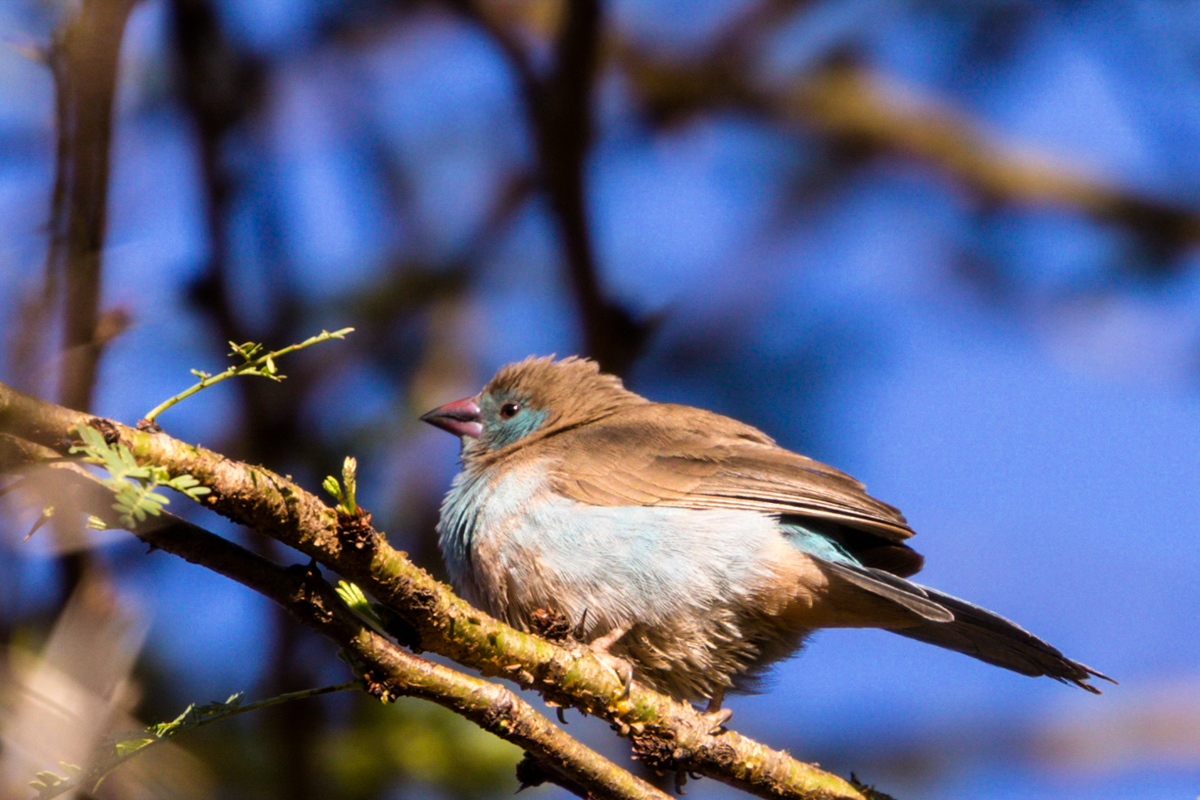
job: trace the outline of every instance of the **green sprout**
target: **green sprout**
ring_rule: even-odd
[[[357,463],[355,458],[347,456],[344,461],[342,473],[342,482],[340,486],[335,476],[327,476],[323,483],[323,488],[339,502],[335,509],[339,515],[348,516],[357,516],[359,511],[356,501],[356,475]]]

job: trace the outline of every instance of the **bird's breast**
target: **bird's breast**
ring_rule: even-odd
[[[455,479],[443,502],[438,530],[440,544],[452,581],[471,601],[482,605],[492,613],[499,613],[495,603],[497,578],[511,558],[507,557],[505,544],[525,525],[536,507],[550,490],[545,467],[537,463],[500,470],[462,471]]]
[[[498,471],[459,474],[445,501],[438,530],[451,577],[468,599],[511,623],[523,626],[535,609],[555,609],[573,622],[586,621],[590,635],[603,635],[608,629],[636,624],[665,631],[684,621],[695,624],[717,615],[719,609],[750,609],[773,616],[798,601],[810,607],[806,594],[824,582],[798,550],[788,545],[774,516],[751,511],[655,506],[595,506],[558,495],[551,487],[552,464],[535,462]]]

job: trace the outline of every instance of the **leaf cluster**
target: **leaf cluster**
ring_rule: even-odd
[[[80,425],[74,429],[83,443],[70,447],[70,453],[83,455],[85,461],[101,466],[109,473],[109,477],[102,479],[102,483],[114,492],[115,501],[111,508],[117,511],[123,524],[131,526],[145,520],[147,516],[158,516],[170,499],[154,490],[163,486],[176,490],[196,501],[210,493],[210,489],[200,485],[197,479],[187,474],[172,477],[166,468],[155,465],[139,465],[124,443],[110,445],[99,430],[87,425]]]

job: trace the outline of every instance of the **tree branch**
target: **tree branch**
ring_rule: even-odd
[[[665,794],[573,739],[508,689],[409,654],[362,622],[339,598],[314,565],[285,568],[185,520],[165,512],[133,526],[131,532],[145,543],[225,576],[277,602],[300,621],[348,651],[361,666],[365,689],[377,698],[389,701],[399,696],[416,697],[442,705],[501,738],[522,747],[574,783],[588,787],[589,796],[611,800],[669,800]],[[37,483],[50,476],[56,496],[67,486],[73,493],[73,504],[93,511],[111,527],[125,527],[111,507],[112,493],[84,469],[71,462],[56,464],[26,478]],[[57,452],[7,435],[0,435],[0,471],[11,471],[57,457]]]
[[[202,504],[295,548],[350,579],[398,614],[412,629],[411,647],[434,651],[490,676],[501,675],[542,693],[551,704],[568,705],[605,718],[631,737],[635,754],[655,769],[694,771],[766,798],[862,798],[871,796],[846,781],[730,731],[712,736],[709,723],[689,706],[635,684],[626,697],[619,679],[587,649],[563,647],[514,629],[472,607],[388,545],[365,516],[341,519],[332,509],[294,483],[265,469],[229,460],[212,451],[180,442],[162,433],[143,432],[41,401],[0,384],[0,430],[61,450],[74,425],[93,423],[111,440],[125,444],[140,462],[164,466],[173,476],[190,474],[212,491]],[[392,660],[399,657],[369,636],[360,645]]]

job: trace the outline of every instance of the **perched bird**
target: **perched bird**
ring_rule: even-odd
[[[653,402],[630,391],[586,358],[532,358],[502,368],[478,395],[439,407],[420,419],[462,437],[462,467],[440,509],[439,540],[453,582],[470,602],[526,631],[537,614],[565,618],[607,663],[629,664],[626,674],[681,700],[709,700],[708,711],[717,711],[727,690],[751,690],[766,666],[795,652],[814,628],[877,627],[968,655],[1026,675],[1051,677],[1098,694],[1090,678],[1108,679],[996,614],[906,579],[920,570],[924,559],[904,542],[914,533],[898,510],[867,495],[863,485],[844,473],[778,446],[769,436],[746,424],[699,408]]]

